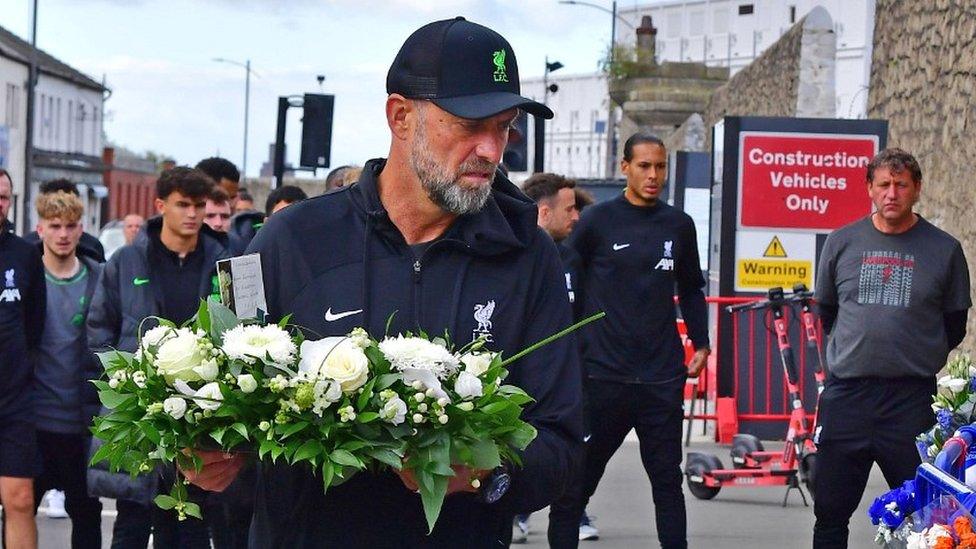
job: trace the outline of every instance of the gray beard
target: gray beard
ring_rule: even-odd
[[[431,201],[447,212],[457,215],[478,212],[483,208],[491,192],[491,184],[470,189],[464,188],[458,182],[459,174],[473,167],[488,168],[489,173],[494,173],[496,167],[487,163],[470,162],[461,165],[456,173],[452,173],[437,163],[429,151],[427,141],[421,125],[417,130],[415,144],[410,154],[410,164]]]

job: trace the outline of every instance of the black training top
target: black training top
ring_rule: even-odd
[[[0,414],[9,420],[20,416],[33,422],[32,407],[25,403],[29,400],[33,369],[30,360],[30,354],[37,349],[43,331],[46,307],[46,291],[43,265],[38,249],[13,233],[8,222],[0,217]]]
[[[588,377],[635,383],[659,382],[685,374],[683,348],[676,329],[676,308],[673,297],[677,293],[690,337],[696,348],[708,347],[707,310],[702,289],[705,282],[700,269],[695,227],[691,217],[676,208],[660,202],[650,207],[633,206],[621,194],[618,198],[587,208],[567,242],[581,255],[583,266],[584,316],[605,310],[607,318],[583,331],[585,371]]]

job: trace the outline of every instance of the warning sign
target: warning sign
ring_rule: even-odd
[[[739,177],[738,192],[739,204],[738,227],[743,228],[794,231],[808,230],[824,233],[868,215],[873,209],[865,188],[866,165],[879,149],[879,138],[874,135],[830,134],[782,132],[743,131],[739,135]]]
[[[787,256],[786,252],[782,245],[781,241],[779,240],[778,236],[774,236],[767,247],[763,254],[764,257],[786,258]]]
[[[798,281],[813,289],[816,241],[815,234],[782,233],[767,231],[757,231],[739,230],[736,235],[736,264],[735,291],[762,292],[777,286],[790,290]]]

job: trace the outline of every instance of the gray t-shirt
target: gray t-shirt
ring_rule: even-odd
[[[816,297],[822,304],[838,306],[838,315],[827,344],[826,359],[831,373],[840,378],[875,376],[880,377],[931,377],[943,367],[949,352],[943,314],[971,308],[969,273],[962,247],[956,239],[920,217],[912,228],[901,234],[886,234],[876,229],[869,217],[837,230],[829,235],[821,252],[816,285]]]
[[[83,262],[80,271],[69,279],[59,279],[45,271],[47,298],[45,328],[39,349],[39,358],[35,371],[33,391],[37,425],[40,430],[59,433],[76,434],[85,433],[87,426],[82,407],[83,388],[86,383],[84,367],[89,357],[85,329],[85,321],[89,305],[86,296],[86,287],[90,274]]]

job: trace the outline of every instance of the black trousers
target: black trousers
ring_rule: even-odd
[[[98,498],[88,496],[86,476],[88,451],[92,437],[82,434],[63,434],[38,430],[36,434],[39,453],[41,458],[42,472],[34,481],[35,512],[38,507],[46,491],[52,489],[64,490],[65,496],[65,508],[71,520],[71,548],[76,549],[101,549],[101,514],[102,506]]]
[[[682,460],[681,433],[683,414],[683,389],[686,379],[683,375],[659,384],[630,384],[591,379],[586,382],[588,421],[590,436],[580,490],[571,489],[551,507],[549,539],[552,548],[577,547],[579,519],[596,489],[608,463],[631,429],[635,429],[639,440],[642,463],[651,483],[658,539],[663,549],[682,549],[687,547],[687,521],[682,485],[683,477],[680,465]]]
[[[914,440],[917,435],[934,424],[934,416],[930,406],[936,389],[935,378],[859,378],[843,380],[831,377],[820,398],[818,424],[815,434],[818,449],[814,473],[816,490],[813,546],[818,549],[846,548],[848,543],[848,524],[862,497],[873,464],[877,462],[889,486],[893,488],[915,477],[920,458]]]

